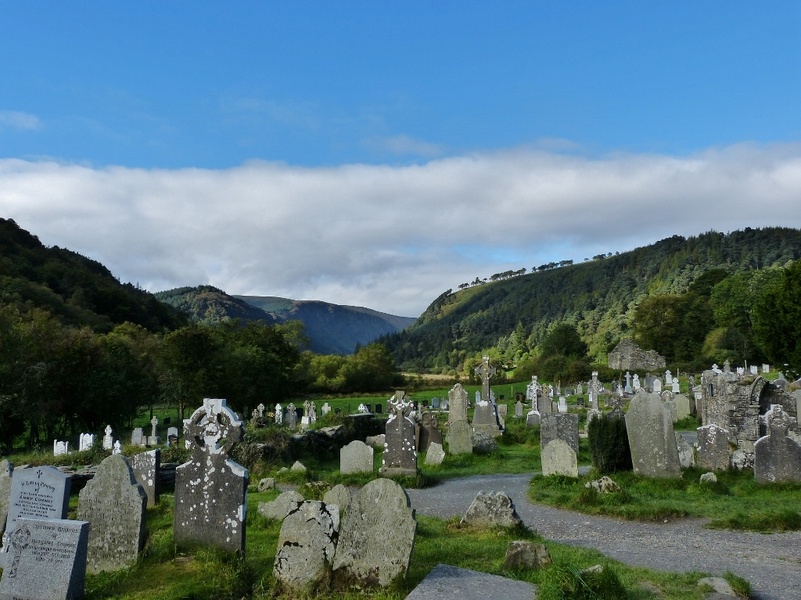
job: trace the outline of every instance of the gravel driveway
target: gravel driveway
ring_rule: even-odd
[[[445,518],[464,514],[479,491],[504,491],[511,497],[523,521],[548,539],[568,544],[596,549],[608,556],[625,563],[657,570],[682,572],[699,571],[717,575],[730,571],[749,580],[756,598],[767,600],[801,600],[801,532],[769,534],[703,529],[704,519],[682,519],[663,524],[642,523],[585,515],[567,510],[556,509],[528,502],[526,493],[532,474],[479,476],[450,480],[427,489],[407,489],[413,508],[421,514]]]

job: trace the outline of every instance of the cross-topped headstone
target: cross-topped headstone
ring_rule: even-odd
[[[235,443],[242,439],[245,427],[239,418],[228,406],[224,399],[207,399],[184,423],[184,434],[192,453],[190,461],[176,468],[174,528],[175,543],[201,543],[219,547],[229,551],[244,555],[245,541],[245,500],[249,476],[247,469],[228,458],[228,454]]]
[[[490,386],[489,381],[496,373],[496,368],[489,363],[489,356],[482,356],[482,364],[475,368],[475,373],[481,378],[482,386],[482,392],[481,399],[484,401],[490,401]]]

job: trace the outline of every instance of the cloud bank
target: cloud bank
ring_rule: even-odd
[[[322,169],[254,161],[227,170],[102,168],[46,161],[0,160],[0,216],[12,218],[46,244],[69,248],[104,263],[120,280],[138,283],[152,292],[185,285],[212,284],[232,294],[271,295],[363,306],[395,314],[417,317],[438,294],[461,283],[511,269],[532,268],[549,261],[582,260],[600,253],[630,250],[676,234],[690,236],[713,230],[726,232],[747,227],[782,226],[801,227],[801,144],[761,146],[743,144],[681,157],[621,154],[593,157],[529,148],[457,156],[406,166],[346,165]]]

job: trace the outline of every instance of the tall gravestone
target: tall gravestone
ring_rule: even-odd
[[[457,421],[467,421],[467,404],[468,394],[461,384],[457,382],[448,393],[449,403],[449,422],[453,423]]]
[[[579,419],[577,414],[570,414],[550,413],[542,416],[540,435],[541,448],[544,449],[553,440],[560,439],[568,444],[578,456],[579,450],[579,436],[578,425]]]
[[[773,405],[764,417],[767,423],[768,434],[758,439],[754,446],[754,475],[756,481],[762,483],[785,482],[801,482],[801,444],[787,435],[789,429],[793,423],[790,416],[783,409],[781,405]]]
[[[446,439],[448,446],[448,450],[450,454],[469,454],[473,452],[472,437],[472,428],[467,420],[461,421],[452,422],[449,427]]]
[[[155,449],[150,451],[138,453],[129,458],[129,462],[136,480],[142,487],[147,497],[147,504],[151,507],[157,505],[160,499],[161,484],[160,479],[160,449]]]
[[[574,478],[578,477],[577,455],[573,448],[565,441],[561,439],[555,439],[543,447],[541,454],[542,471],[544,476],[557,475],[561,475]]]
[[[13,470],[13,465],[7,459],[3,459],[0,463],[0,526],[4,530],[8,514],[9,500],[10,500]]]
[[[660,478],[677,478],[681,476],[681,471],[671,415],[665,408],[659,394],[640,390],[633,398],[625,418],[634,472],[639,475]]]
[[[79,520],[91,522],[87,554],[87,571],[93,573],[118,570],[134,563],[145,543],[145,514],[147,499],[145,492],[137,482],[126,458],[121,455],[112,455],[103,460],[98,467],[95,475],[80,492],[77,515]]]
[[[16,529],[16,521],[21,518],[40,519],[64,519],[67,515],[71,477],[50,466],[42,466],[15,470],[12,479],[11,488],[5,532],[3,552],[0,558],[0,565],[5,566],[5,560],[7,556],[8,546],[6,542]]]
[[[728,439],[728,431],[724,428],[714,424],[711,424],[697,428],[697,441],[698,445],[697,456],[697,462],[700,468],[715,471],[723,471],[728,470],[730,462],[730,453]]]
[[[484,355],[482,364],[475,368],[475,372],[481,378],[482,384],[481,398],[476,403],[472,424],[475,431],[483,431],[495,437],[500,436],[502,433],[498,418],[497,407],[492,398],[489,382],[496,372],[496,368],[489,363],[489,357]]]
[[[374,449],[363,442],[359,440],[354,440],[340,449],[340,474],[365,473],[363,472],[372,473],[374,468]]]
[[[184,437],[190,443],[191,459],[176,469],[174,524],[174,539],[176,543],[196,543],[219,547],[227,551],[244,554],[246,522],[246,494],[249,477],[247,469],[227,457],[235,443],[242,439],[244,428],[240,419],[227,405],[225,400],[205,398],[202,405],[184,423]]]
[[[412,476],[417,475],[416,424],[409,414],[412,409],[412,403],[405,400],[401,392],[392,397],[389,402],[391,409],[391,413],[386,424],[385,442],[380,473],[384,475],[408,475]]]
[[[410,562],[416,530],[415,515],[407,495],[403,488],[392,480],[381,478],[367,483],[353,500],[342,517],[337,547],[333,567],[333,577],[336,584],[365,588],[389,586],[393,582],[405,577]]]
[[[5,566],[0,585],[0,600],[71,600],[83,598],[85,577],[89,523],[84,521],[57,519],[52,520],[20,518],[16,522],[17,527],[9,538],[8,562]]]

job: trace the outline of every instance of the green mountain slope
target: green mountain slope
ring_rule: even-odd
[[[501,281],[473,286],[454,293],[447,291],[434,301],[411,328],[382,338],[402,369],[435,371],[454,367],[468,357],[493,347],[501,348],[515,338],[532,348],[542,340],[550,325],[558,321],[574,324],[595,358],[600,359],[623,337],[629,336],[634,311],[640,300],[650,295],[686,292],[693,281],[710,269],[721,268],[729,272],[786,265],[790,261],[801,258],[801,231],[787,228],[765,228],[740,231],[729,234],[710,232],[687,239],[675,236],[632,251],[579,264],[550,269]]]
[[[279,321],[271,315],[241,299],[229,295],[223,291],[212,286],[199,286],[195,287],[184,287],[155,293],[156,298],[186,313],[192,321],[213,324],[238,319],[244,321],[263,321],[269,324],[275,324]]]
[[[301,301],[272,297],[250,296],[235,296],[235,297],[263,310],[282,322],[298,320],[304,324],[304,333],[310,339],[309,347],[312,351],[323,354],[348,354],[353,352],[359,345],[363,346],[383,335],[397,332],[414,323],[415,319],[386,314],[366,308],[337,305],[319,301]]]
[[[35,308],[45,309],[66,324],[90,326],[98,331],[108,331],[115,325],[128,321],[142,326],[152,331],[175,328],[185,323],[186,319],[179,311],[158,301],[153,295],[128,283],[122,284],[101,264],[72,251],[56,247],[46,247],[33,235],[18,226],[13,220],[0,218],[0,301],[17,306],[24,310]]]

